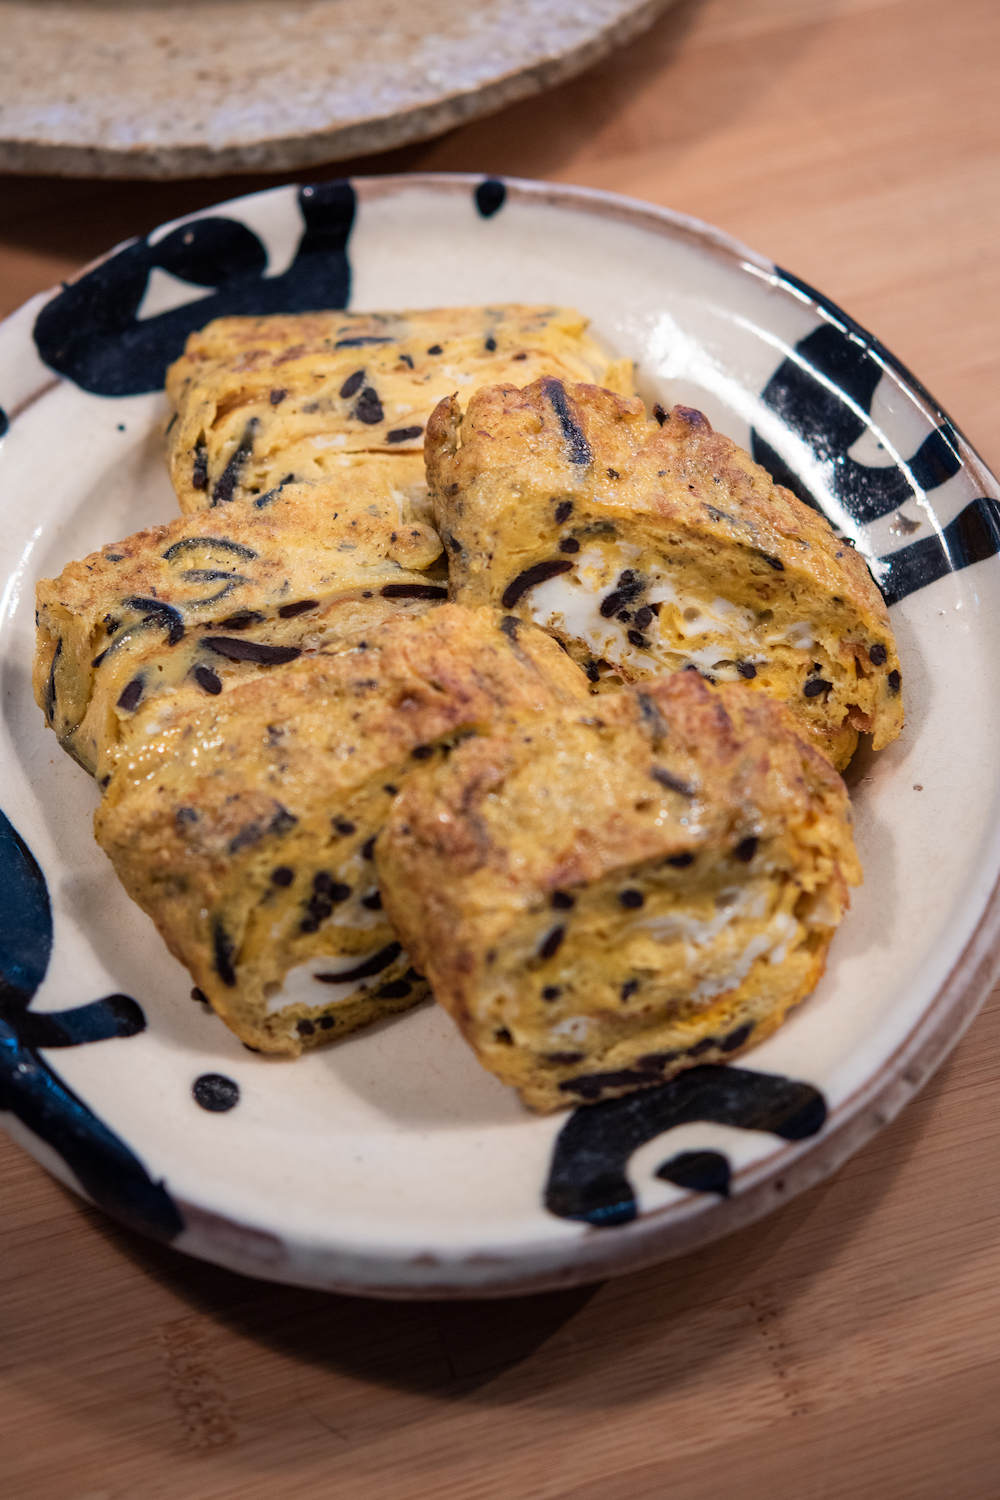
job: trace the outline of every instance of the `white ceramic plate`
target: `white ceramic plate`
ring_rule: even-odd
[[[208,210],[121,248],[67,289],[37,297],[0,328],[0,399],[11,420],[0,448],[0,560],[6,585],[0,627],[5,718],[0,846],[0,1106],[9,1131],[56,1174],[119,1217],[198,1256],[275,1280],[391,1296],[490,1295],[588,1280],[686,1250],[747,1222],[830,1171],[900,1108],[958,1038],[991,983],[1000,910],[1000,774],[997,770],[1000,509],[995,482],[925,391],[873,339],[819,295],[714,229],[663,210],[579,188],[413,175],[279,189]],[[833,945],[827,973],[811,1000],[736,1069],[703,1069],[629,1099],[537,1119],[477,1064],[445,1015],[430,1005],[293,1063],[252,1054],[190,997],[190,980],[119,886],[90,832],[97,789],[59,749],[30,696],[33,582],[106,542],[177,514],[160,449],[163,371],[189,331],[222,312],[471,304],[512,300],[578,305],[608,349],[634,357],[647,398],[693,405],[821,508],[865,554],[889,598],[904,673],[908,720],[902,739],[877,758],[861,753],[850,773],[865,883]]]

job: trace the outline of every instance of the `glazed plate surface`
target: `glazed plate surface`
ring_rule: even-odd
[[[756,1218],[832,1170],[901,1107],[957,1040],[993,981],[1000,924],[1000,778],[995,751],[1000,725],[1000,509],[996,482],[925,390],[866,332],[798,280],[705,224],[602,193],[535,183],[413,175],[277,189],[207,210],[121,248],[67,288],[37,297],[0,327],[0,402],[7,416],[0,448],[3,720],[0,850],[0,1122],[50,1170],[120,1219],[197,1256],[273,1280],[387,1296],[495,1295],[584,1281],[683,1252]],[[251,1054],[190,995],[191,981],[120,887],[91,833],[96,786],[59,748],[30,695],[34,582],[106,543],[178,514],[162,455],[163,373],[189,331],[224,313],[465,305],[509,301],[577,305],[609,351],[634,358],[645,399],[695,406],[830,519],[865,555],[890,602],[907,695],[904,736],[877,758],[862,747],[849,772],[865,882],[835,940],[822,984],[779,1033],[732,1068],[702,1068],[627,1100],[538,1119],[478,1065],[447,1017],[431,1004],[295,1062]]]

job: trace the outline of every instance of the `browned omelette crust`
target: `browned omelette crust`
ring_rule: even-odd
[[[194,511],[263,493],[286,478],[331,479],[357,463],[382,467],[416,515],[426,492],[422,459],[425,426],[438,400],[459,389],[467,394],[483,384],[516,379],[522,384],[549,373],[570,380],[591,380],[631,393],[631,364],[626,360],[611,361],[586,333],[586,319],[571,309],[515,305],[386,313],[331,312],[217,319],[189,337],[184,355],[167,371],[167,393],[176,414],[167,432],[171,476],[183,511]]]
[[[428,991],[380,909],[372,847],[398,791],[413,774],[427,771],[462,736],[485,732],[511,714],[528,720],[556,702],[588,702],[586,681],[557,645],[540,630],[505,634],[495,613],[444,605],[416,619],[398,619],[374,628],[364,643],[334,654],[322,653],[239,683],[204,703],[168,696],[139,712],[140,721],[95,818],[96,836],[129,894],[149,916],[212,1006],[245,1043],[265,1051],[295,1054],[421,999]],[[279,993],[289,971],[299,971],[290,991]]]
[[[845,785],[784,707],[740,685],[711,688],[695,673],[682,673],[590,700],[590,708],[559,706],[532,723],[463,744],[430,772],[403,787],[376,848],[383,902],[408,952],[485,1066],[540,1112],[611,1097],[660,1082],[698,1061],[725,1061],[766,1037],[821,977],[830,939],[848,903],[847,885],[860,883]]]
[[[67,566],[59,578],[40,581],[36,595],[38,635],[34,672],[35,697],[66,751],[101,781],[110,775],[135,729],[136,716],[156,699],[178,696],[196,711],[203,701],[309,651],[357,640],[394,613],[421,613],[447,596],[442,579],[426,575],[441,548],[433,528],[400,518],[400,508],[379,471],[346,471],[338,483],[293,484],[276,491],[269,499],[193,515],[144,531]],[[148,712],[139,731],[147,734]]]
[[[860,731],[870,731],[877,750],[897,737],[903,722],[900,669],[886,607],[860,555],[835,536],[825,519],[777,484],[752,459],[697,412],[681,407],[648,423],[642,403],[584,383],[572,387],[545,377],[523,390],[505,384],[476,392],[463,415],[456,398],[441,403],[428,426],[427,463],[434,517],[448,550],[451,598],[472,605],[494,602],[556,633],[597,684],[633,681],[694,664],[712,680],[741,680],[785,702],[838,766],[847,763]]]

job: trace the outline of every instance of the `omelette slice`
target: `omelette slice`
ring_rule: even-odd
[[[417,514],[426,491],[422,455],[426,423],[439,400],[452,393],[515,378],[522,385],[548,373],[570,381],[588,380],[631,393],[631,366],[628,360],[610,361],[586,332],[586,319],[570,309],[514,306],[387,313],[327,313],[221,318],[189,337],[184,355],[168,370],[167,392],[176,416],[167,431],[170,472],[183,512],[200,510],[264,493],[287,478],[328,479],[357,464],[380,464]]]
[[[550,637],[534,628],[506,634],[495,613],[444,605],[415,619],[388,620],[348,649],[301,658],[199,700],[168,694],[138,709],[135,734],[94,818],[97,837],[129,894],[153,920],[171,951],[189,970],[198,991],[246,1044],[264,1051],[290,1054],[338,1038],[384,1014],[407,1008],[427,994],[427,983],[383,913],[372,852],[395,798],[410,778],[434,767],[462,737],[484,732],[511,715],[526,723],[557,702],[589,704],[586,680]]]
[[[375,848],[383,901],[401,941],[484,1065],[538,1112],[614,1097],[661,1082],[697,1062],[725,1062],[770,1034],[822,975],[828,944],[848,904],[848,886],[860,882],[846,787],[785,707],[739,685],[710,687],[696,674],[681,673],[590,700],[589,711],[560,705],[525,730],[469,741],[401,791]]]
[[[134,733],[147,734],[148,714],[136,730],[137,714],[170,694],[196,707],[246,681],[315,650],[359,639],[392,614],[421,614],[447,594],[441,579],[427,574],[441,547],[432,527],[400,520],[400,506],[380,471],[356,469],[341,477],[340,483],[291,483],[247,505],[192,515],[137,534],[67,567],[57,580],[41,580],[37,590],[38,641],[34,669],[35,697],[67,752],[102,781],[110,775]]]
[[[434,517],[448,551],[452,599],[471,605],[494,603],[552,631],[599,686],[637,682],[661,672],[693,667],[714,682],[739,681],[784,701],[839,768],[848,763],[860,731],[871,732],[877,750],[896,738],[904,722],[900,668],[886,606],[861,557],[836,536],[824,518],[784,489],[699,413],[679,406],[648,421],[642,403],[596,387],[545,377],[524,389],[498,385],[473,394],[464,415],[455,397],[435,411],[428,429],[427,463]]]

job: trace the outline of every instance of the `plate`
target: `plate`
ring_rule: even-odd
[[[286,170],[416,143],[570,78],[644,31],[672,0],[461,0],[423,0],[419,7],[396,0],[368,0],[363,6],[330,0],[181,0],[5,0],[0,9],[3,34],[4,83],[0,107],[0,171],[112,177],[163,178]]]
[[[3,726],[0,1106],[7,1129],[57,1176],[123,1221],[195,1255],[255,1275],[298,1284],[394,1297],[505,1294],[590,1280],[688,1250],[754,1219],[831,1171],[894,1114],[948,1052],[984,997],[998,967],[1000,844],[1000,662],[994,645],[1000,602],[1000,512],[996,483],[933,399],[878,342],[802,281],[706,225],[652,206],[578,188],[460,176],[410,175],[280,188],[207,210],[121,247],[70,286],[36,298],[0,327],[0,399],[10,420],[0,448]],[[779,1032],[733,1068],[703,1068],[634,1097],[539,1119],[478,1065],[444,1013],[430,1005],[294,1062],[251,1054],[190,996],[190,980],[119,886],[90,832],[96,787],[59,749],[30,696],[33,583],[104,543],[177,514],[161,451],[163,370],[190,330],[221,314],[338,306],[366,309],[520,301],[578,305],[607,349],[634,358],[646,400],[695,406],[831,520],[866,557],[889,600],[908,693],[904,736],[877,758],[862,749],[849,771],[865,882],[834,942],[820,987]]]

